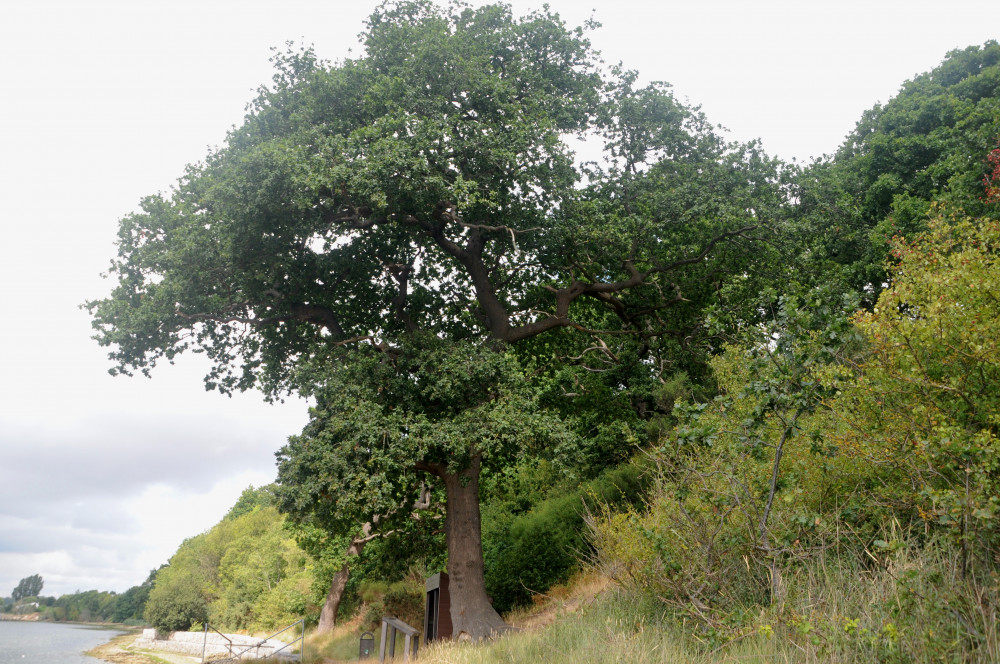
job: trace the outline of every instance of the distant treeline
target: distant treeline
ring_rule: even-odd
[[[16,601],[12,598],[3,598],[0,603],[3,613],[39,613],[41,620],[57,622],[69,621],[90,622],[108,622],[124,624],[143,624],[143,614],[148,596],[158,571],[154,570],[143,584],[134,586],[123,593],[92,590],[63,595],[57,598],[51,596],[25,597]]]

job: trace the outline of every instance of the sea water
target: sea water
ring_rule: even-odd
[[[99,660],[84,655],[85,652],[109,640],[122,632],[118,631],[81,625],[39,622],[0,621],[0,664],[99,664]]]

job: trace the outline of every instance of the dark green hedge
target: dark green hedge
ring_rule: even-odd
[[[585,532],[584,517],[586,509],[599,510],[605,506],[617,508],[640,501],[648,484],[646,469],[639,464],[631,463],[612,469],[568,492],[543,500],[526,513],[516,515],[484,514],[484,555],[486,566],[486,586],[496,609],[501,612],[530,603],[532,594],[545,591],[554,585],[565,582],[579,567],[581,558],[590,551]]]

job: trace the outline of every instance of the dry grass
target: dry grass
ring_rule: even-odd
[[[512,612],[505,617],[510,625],[520,630],[529,630],[550,626],[557,620],[573,614],[592,601],[611,584],[610,580],[595,573],[589,572],[578,576],[566,584],[553,587],[546,593],[536,593],[532,605]]]
[[[363,610],[349,620],[339,623],[332,632],[323,635],[307,634],[304,648],[306,661],[311,663],[334,664],[341,662],[358,661],[360,639],[362,632]],[[377,650],[380,635],[376,629],[373,633]]]

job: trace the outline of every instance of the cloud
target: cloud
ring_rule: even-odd
[[[183,540],[203,532],[219,521],[248,485],[260,486],[273,480],[271,468],[229,474],[194,490],[162,483],[149,484],[125,498],[113,494],[99,498],[38,500],[34,510],[20,509],[20,515],[0,513],[0,596],[25,576],[39,572],[46,580],[46,593],[59,595],[79,588],[121,591],[144,581],[149,571],[166,562]]]
[[[205,395],[198,395],[200,404],[191,404],[189,398],[158,405],[152,402],[145,410],[105,411],[49,422],[39,422],[30,426],[0,416],[0,442],[3,464],[0,468],[0,514],[12,509],[43,510],[46,502],[111,496],[127,497],[154,483],[164,483],[195,490],[227,475],[274,464],[273,453],[281,446],[287,436],[298,431],[305,422],[306,408],[304,401],[271,407],[246,394],[237,401],[213,394],[207,401],[214,407],[204,410]]]
[[[78,394],[79,401],[59,409],[59,417],[25,417],[25,408],[0,411],[0,562],[0,595],[8,594],[20,578],[39,572],[46,580],[46,593],[60,594],[81,588],[122,591],[143,581],[151,570],[166,562],[182,541],[207,529],[221,518],[247,486],[270,483],[276,474],[274,454],[287,436],[300,430],[306,419],[306,404],[300,400],[271,406],[254,394],[226,397],[201,391],[198,362],[182,362],[178,367],[165,367],[154,380],[117,378],[96,374],[89,395]]]

